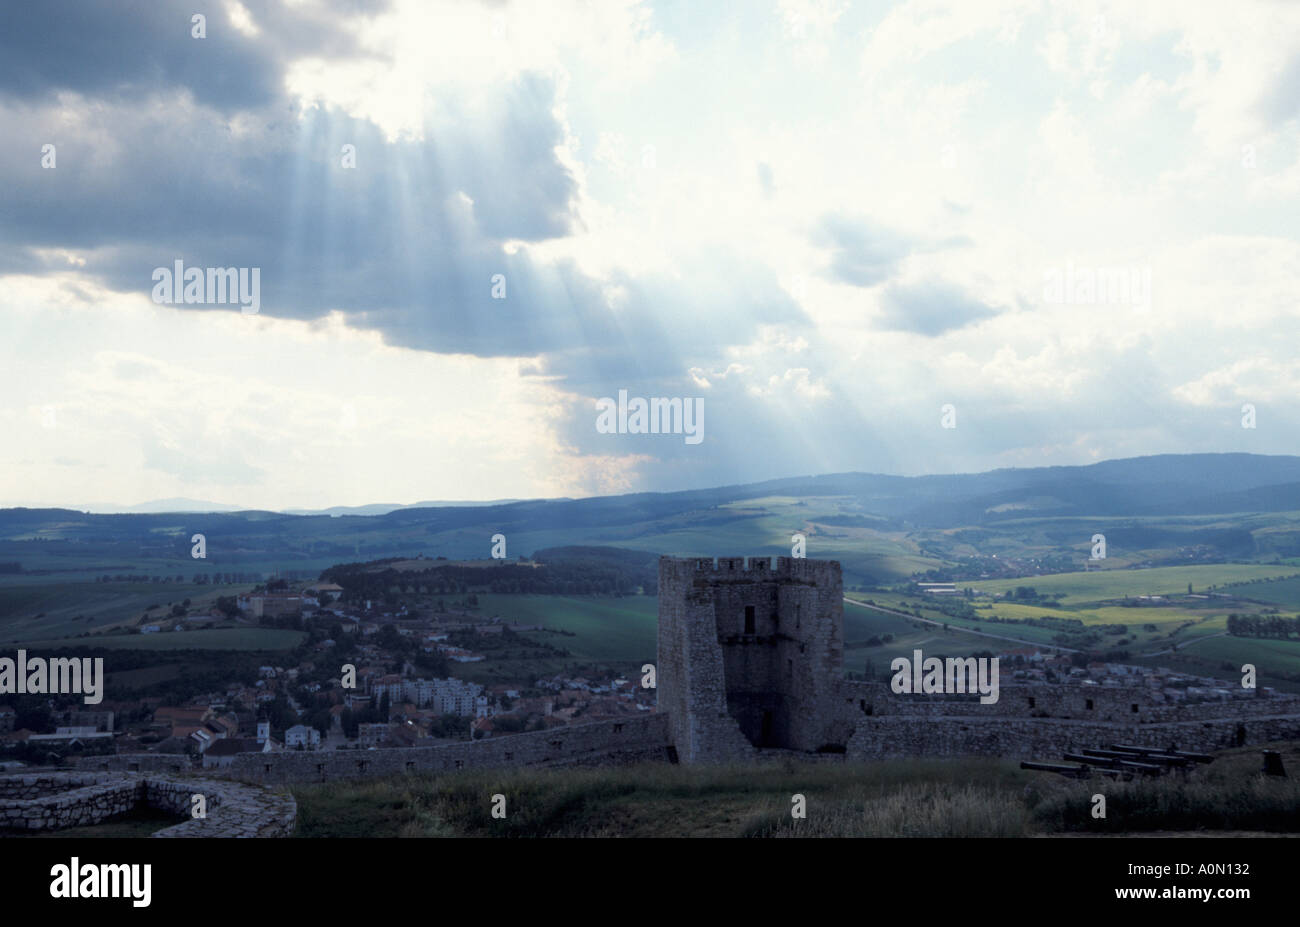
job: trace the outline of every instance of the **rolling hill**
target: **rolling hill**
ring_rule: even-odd
[[[1300,457],[1214,454],[1151,456],[1081,466],[998,470],[985,473],[909,477],[856,473],[791,478],[710,489],[586,498],[406,507],[374,514],[298,515],[253,510],[240,512],[92,514],[66,509],[0,509],[0,561],[21,565],[16,576],[78,579],[132,572],[192,576],[195,572],[314,573],[333,563],[419,554],[457,559],[487,556],[492,534],[506,534],[511,558],[548,547],[609,546],[687,555],[787,553],[795,531],[808,536],[808,556],[841,558],[850,582],[892,581],[968,557],[1082,558],[1092,533],[1106,533],[1115,563],[1139,563],[1191,550],[1201,559],[1260,561],[1300,556]],[[190,537],[198,532],[207,538],[207,559],[190,558]]]

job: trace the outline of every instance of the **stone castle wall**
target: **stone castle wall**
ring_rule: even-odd
[[[968,715],[982,717],[1033,718],[1059,718],[1128,724],[1241,718],[1300,713],[1300,696],[1276,693],[1256,698],[1209,702],[1167,702],[1161,693],[1146,686],[1105,686],[1000,684],[998,702],[981,704],[978,695],[960,694],[895,694],[887,683],[845,682],[839,687],[845,701],[857,706],[864,715],[869,707],[872,715],[895,715],[915,717]]]
[[[187,819],[152,835],[156,837],[289,837],[296,823],[296,804],[292,797],[241,784],[196,777],[167,777],[103,771],[94,773],[43,773],[0,778],[0,829],[27,831],[50,831],[73,827],[94,825],[130,813],[143,805]],[[200,819],[191,818],[193,795],[202,794],[206,803],[206,816]]]
[[[255,753],[237,754],[230,766],[204,769],[203,776],[272,785],[340,780],[423,772],[440,772],[491,767],[575,765],[666,759],[669,745],[666,716],[652,713],[623,720],[600,721],[463,743],[392,749],[327,751],[289,751],[267,754]],[[173,756],[154,754],[78,757],[77,767],[90,769],[171,772],[183,759]]]
[[[94,774],[75,775],[64,773],[36,773],[38,774],[16,775],[0,777],[0,801],[25,801],[58,792],[98,784],[101,778]]]
[[[981,756],[1059,761],[1065,752],[1119,744],[1196,751],[1210,751],[1235,746],[1241,743],[1263,743],[1300,738],[1300,715],[1143,724],[1103,723],[1065,719],[1024,718],[930,717],[887,716],[864,719],[847,744],[847,757],[855,760],[929,756]]]

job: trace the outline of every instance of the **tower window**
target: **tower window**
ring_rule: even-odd
[[[755,606],[745,606],[744,623],[744,634],[755,634]]]

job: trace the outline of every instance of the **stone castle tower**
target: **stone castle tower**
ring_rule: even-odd
[[[778,556],[775,570],[769,558],[682,559],[662,557],[659,566],[658,708],[669,715],[670,735],[682,762],[726,762],[752,757],[756,747],[813,751],[825,748],[842,748],[848,733],[835,721],[843,659],[842,571],[838,562]]]

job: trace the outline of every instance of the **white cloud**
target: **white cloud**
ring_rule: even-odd
[[[361,153],[401,193],[452,164],[493,166],[477,189],[461,182],[437,202],[395,197],[374,211],[436,217],[426,228],[504,227],[502,250],[552,283],[560,298],[509,319],[569,335],[537,356],[478,359],[452,353],[432,335],[415,351],[388,346],[361,313],[300,321],[165,309],[97,291],[79,272],[105,255],[73,234],[34,242],[44,278],[6,276],[0,381],[14,398],[0,419],[12,432],[0,497],[65,500],[93,477],[98,498],[202,497],[279,507],[393,501],[453,495],[493,498],[714,484],[827,469],[969,470],[1173,450],[1230,450],[1238,437],[1208,427],[1224,403],[1273,402],[1272,421],[1300,427],[1293,398],[1300,262],[1300,119],[1294,105],[1300,10],[1296,5],[912,0],[877,11],[830,0],[790,0],[728,12],[637,3],[428,4],[405,0],[373,20],[356,20],[365,58],[313,53],[290,60],[284,86],[303,112],[318,104],[416,145],[407,161]],[[661,445],[592,444],[587,404],[642,377],[646,396],[697,390],[709,397],[709,438],[687,459]],[[96,99],[65,93],[51,106],[4,104],[0,120],[18,138],[72,137],[85,158],[42,180],[71,185],[121,168],[137,143]],[[511,143],[502,101],[528,92],[538,78],[543,144],[572,180],[572,226],[531,237],[508,231],[539,181],[498,149]],[[1045,304],[1042,273],[1070,262],[1077,267],[1143,267],[1151,270],[1151,306]],[[174,120],[235,138],[245,151],[291,152],[263,112],[236,111],[208,124],[193,97],[182,91],[141,98],[126,130]],[[958,436],[939,433],[936,410],[945,401],[961,409]],[[411,274],[444,255],[411,245]],[[837,240],[826,239],[826,216],[853,217]],[[404,324],[448,308],[437,293]],[[945,325],[960,304],[971,324]],[[1254,146],[1256,167],[1243,167],[1243,145]],[[237,28],[268,28],[235,12]],[[337,425],[346,404],[357,424]],[[512,277],[511,299],[528,297]]]

